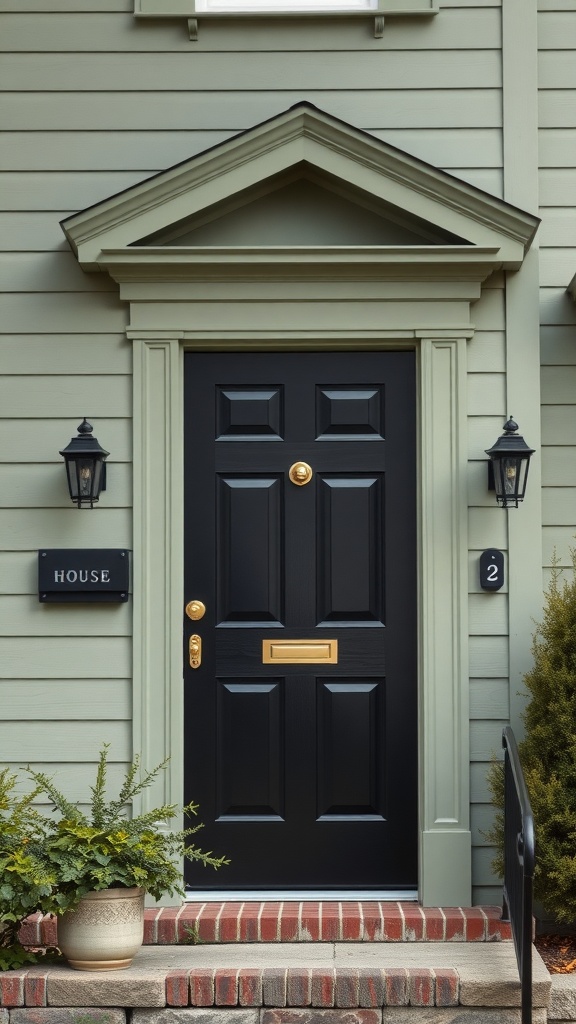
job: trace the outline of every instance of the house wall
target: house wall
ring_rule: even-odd
[[[538,0],[537,23],[537,160],[526,160],[529,130],[526,114],[522,117],[525,130],[518,146],[525,152],[515,159],[518,167],[524,155],[524,165],[517,188],[525,193],[515,201],[535,209],[528,197],[536,195],[542,220],[534,248],[538,250],[538,260],[541,384],[542,559],[544,588],[548,585],[554,558],[564,570],[572,564],[570,549],[574,542],[576,519],[576,409],[576,308],[566,291],[576,266],[576,214],[575,207],[576,125],[574,101],[574,44],[576,40],[576,0]],[[524,640],[525,655],[518,655],[520,645],[511,626],[510,654],[520,662],[520,669],[514,674],[511,663],[509,700],[511,717],[518,732],[522,729],[520,716],[523,699],[522,675],[531,665],[530,648]],[[489,745],[477,749],[478,763],[472,767],[472,798],[478,801],[472,817],[478,825],[490,823],[491,815],[483,761],[490,759]],[[476,832],[475,877],[480,886],[476,891],[480,898],[490,897],[491,851]],[[529,94],[531,69],[527,60],[524,65],[516,64],[525,93]],[[530,620],[530,639],[541,613],[541,601],[536,600]],[[507,170],[514,164],[504,146]],[[505,186],[504,198],[515,200]],[[531,432],[526,438],[533,444]],[[495,702],[490,712],[497,712]]]
[[[487,468],[485,450],[502,431],[502,410],[506,405],[505,284],[503,274],[492,276],[473,312],[477,332],[468,344],[469,410],[469,634],[470,712],[470,815],[472,835],[473,902],[489,904],[500,901],[491,867],[493,853],[484,840],[483,833],[490,825],[493,813],[486,781],[486,768],[491,758],[500,748],[501,729],[510,717],[509,683],[508,612],[509,572],[505,571],[505,584],[499,592],[487,593],[480,588],[478,562],[482,551],[493,546],[505,553],[506,571],[509,567],[507,515],[495,506],[494,496],[486,489]]]
[[[576,305],[565,291],[576,270],[576,106],[574,99],[576,68],[574,50],[569,47],[576,42],[576,0],[539,0],[539,67],[540,71],[539,130],[540,243],[541,371],[542,400],[543,542],[544,584],[548,584],[554,551],[561,566],[571,565],[570,551],[576,531]]]
[[[84,275],[66,244],[57,221],[65,214],[100,197],[109,185],[119,187],[112,174],[99,175],[89,154],[72,156],[64,136],[55,131],[60,122],[53,103],[59,97],[70,111],[74,102],[73,93],[54,94],[46,73],[44,48],[60,48],[67,35],[65,13],[37,15],[42,4],[2,4],[0,18],[2,88],[26,91],[3,99],[0,151],[0,278],[2,282],[0,358],[0,758],[9,764],[24,762],[53,773],[72,798],[85,798],[100,745],[110,742],[110,782],[120,777],[123,765],[131,756],[131,605],[42,605],[38,603],[37,556],[38,547],[131,547],[131,347],[123,335],[127,316],[113,283],[103,276]],[[59,449],[65,446],[86,414],[95,425],[95,433],[110,452],[109,489],[97,513],[79,512],[70,505]],[[60,31],[42,41],[41,20]]]
[[[131,756],[130,605],[82,608],[38,605],[34,563],[39,546],[131,546],[131,350],[123,335],[128,313],[108,276],[82,273],[62,236],[57,221],[235,134],[303,99],[496,195],[522,205],[506,188],[503,166],[502,15],[499,0],[444,0],[436,18],[387,18],[383,39],[375,39],[368,21],[201,22],[198,42],[188,40],[185,21],[135,21],[129,0],[0,0],[0,87],[12,91],[2,109],[0,152],[0,274],[5,292],[0,298],[0,625],[0,757],[9,763],[29,760],[58,769],[80,796],[102,740],[110,741],[115,772]],[[486,596],[477,585],[477,558],[486,546],[508,550],[507,515],[496,508],[485,487],[485,450],[497,438],[509,409],[505,329],[510,318],[504,274],[493,277],[473,310],[477,333],[469,344],[469,495],[471,783],[475,897],[483,902],[498,898],[482,833],[491,816],[484,771],[510,713],[508,589]],[[576,448],[570,448],[570,479],[565,476],[565,444],[576,444],[573,410],[575,374],[570,335],[575,309],[564,296],[574,223],[563,211],[574,198],[567,167],[576,152],[573,112],[567,97],[573,65],[561,49],[576,15],[574,0],[540,0],[542,97],[543,313],[544,546],[560,545],[565,561],[576,478]],[[86,414],[110,456],[109,489],[95,513],[79,513],[69,505],[59,452]]]

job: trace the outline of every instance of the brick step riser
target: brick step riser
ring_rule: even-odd
[[[174,908],[155,908],[145,910],[144,945],[161,945],[207,943],[221,943],[354,942],[470,942],[510,940],[510,925],[500,920],[500,907],[448,908],[422,908],[415,904],[375,903],[190,903]],[[57,946],[57,918],[35,914],[27,920],[21,931],[21,941],[28,946]]]
[[[160,972],[144,973],[137,983],[124,984],[121,972],[91,975],[86,972],[62,973],[57,970],[38,966],[0,974],[0,1008],[35,1008],[39,1024],[42,1008],[52,1006],[70,1007],[79,1003],[80,992],[93,998],[109,985],[114,991],[113,1003],[120,1006],[126,1005],[122,997],[131,997],[131,1007],[229,1009],[257,1009],[274,1008],[281,1018],[297,1020],[305,1010],[308,1016],[331,1009],[333,1018],[348,1016],[341,1011],[348,1010],[368,1024],[386,1007],[455,1007],[475,1002],[469,984],[462,983],[457,970],[444,968],[200,968],[169,970],[161,977]],[[518,995],[515,985],[504,1005],[517,1005]]]

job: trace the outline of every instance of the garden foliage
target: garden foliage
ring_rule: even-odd
[[[519,752],[534,815],[536,840],[535,896],[558,922],[576,921],[576,548],[572,553],[574,574],[563,581],[561,570],[555,565],[546,595],[542,622],[537,627],[533,642],[534,666],[524,679],[530,698],[524,714],[525,737],[519,744]],[[493,766],[489,775],[493,798],[498,809],[496,824],[487,837],[497,841],[501,850],[503,791],[501,766]],[[502,872],[502,859],[500,854],[494,867]]]
[[[188,828],[173,831],[169,826],[181,811],[174,805],[165,805],[133,817],[129,809],[133,799],[149,786],[166,766],[164,762],[151,771],[141,773],[138,755],[129,767],[117,797],[108,801],[106,795],[108,745],[104,745],[100,753],[96,776],[87,813],[66,798],[47,774],[27,769],[26,774],[35,786],[26,796],[17,794],[17,777],[6,768],[0,770],[0,971],[37,961],[39,955],[19,945],[18,934],[22,920],[35,911],[59,914],[75,908],[82,897],[89,891],[121,887],[141,887],[158,900],[164,893],[185,895],[182,885],[182,858],[218,868],[229,861],[201,850],[191,839],[202,826],[200,822]],[[41,795],[48,796],[56,816],[41,815],[32,804]],[[197,805],[191,803],[182,810],[188,816],[197,814]]]
[[[23,948],[18,941],[18,934],[22,920],[42,906],[46,913],[55,912],[60,905],[56,890],[56,873],[44,854],[44,846],[51,824],[33,808],[32,803],[39,794],[38,788],[25,795],[19,795],[16,791],[17,779],[8,768],[0,769],[0,970],[18,967],[36,960],[35,954]]]
[[[183,857],[216,868],[228,862],[224,857],[216,858],[198,848],[190,839],[203,825],[198,823],[184,830],[171,831],[170,824],[178,813],[177,805],[165,805],[131,818],[126,811],[127,805],[154,781],[167,762],[161,764],[140,778],[140,763],[137,755],[129,768],[117,798],[107,802],[106,787],[108,744],[101,751],[88,814],[69,801],[44,773],[29,771],[38,788],[46,794],[61,817],[53,824],[44,853],[58,879],[58,889],[65,909],[72,907],[89,891],[120,887],[141,887],[158,900],[164,893],[184,895],[181,862]],[[185,815],[195,815],[199,807],[191,803],[182,809]]]

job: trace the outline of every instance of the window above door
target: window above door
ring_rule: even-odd
[[[280,13],[286,15],[308,13],[332,13],[364,11],[378,11],[378,0],[195,0],[195,13],[226,13],[230,14],[243,13]]]
[[[439,9],[439,0],[135,0],[135,15],[139,17],[192,17],[199,14],[226,14],[230,15],[245,14],[281,14],[285,16],[308,14],[353,14],[358,12],[400,16],[435,14]]]
[[[198,19],[211,18],[273,18],[340,17],[351,18],[360,16],[374,18],[374,36],[383,35],[385,17],[392,16],[432,15],[438,13],[440,0],[134,0],[134,15],[140,18],[187,18],[191,38],[197,38]]]

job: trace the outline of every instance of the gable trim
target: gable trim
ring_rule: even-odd
[[[100,269],[102,250],[129,246],[235,194],[302,163],[373,195],[376,200],[408,211],[478,246],[499,246],[502,266],[518,268],[539,224],[539,219],[498,199],[307,104],[300,104],[275,118],[62,221],[63,230],[84,270]]]

